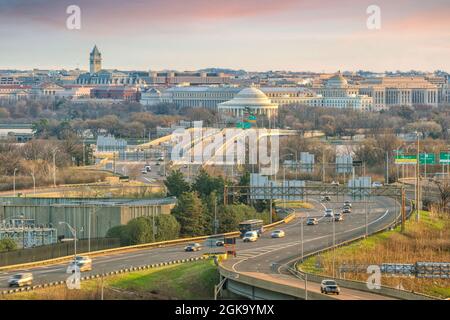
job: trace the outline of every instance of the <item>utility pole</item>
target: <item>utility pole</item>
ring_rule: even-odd
[[[304,257],[304,235],[303,228],[304,230],[303,225],[303,215],[301,218],[301,260],[303,263]]]
[[[33,193],[35,197],[36,194],[36,188],[35,177],[34,172],[29,173],[31,174],[33,181]]]
[[[420,216],[419,210],[421,209],[420,202],[420,154],[420,149],[419,134],[417,131],[417,156],[416,175],[416,221],[418,222],[420,218],[419,216]]]
[[[325,146],[323,146],[322,155],[322,183],[325,183]]]
[[[56,152],[59,150],[56,148],[52,150],[53,156],[53,183],[55,189],[56,187]]]
[[[406,200],[406,196],[404,187],[402,187],[401,192],[401,232],[403,233],[405,228],[406,212],[405,213]]]
[[[385,184],[389,184],[389,151],[387,151],[386,154],[386,180]]]
[[[16,194],[16,172],[19,170],[16,168],[14,169],[13,178],[13,195],[15,198]]]
[[[333,278],[335,278],[335,255],[336,247],[335,249],[336,244],[335,233],[335,221],[334,214],[332,218],[333,230]]]
[[[214,234],[217,234],[217,196],[215,196],[215,200],[214,202],[215,206],[214,211]]]

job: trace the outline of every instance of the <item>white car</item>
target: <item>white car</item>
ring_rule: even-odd
[[[20,273],[12,276],[8,281],[8,282],[9,287],[18,286],[16,287],[27,286],[32,286],[33,276],[31,273]]]
[[[380,182],[373,182],[372,185],[372,187],[376,188],[381,187],[384,185]]]
[[[243,238],[243,242],[254,242],[258,240],[258,235],[257,231],[249,231],[245,233]]]
[[[339,295],[340,291],[340,289],[336,281],[332,280],[323,280],[321,283],[321,288],[320,286],[321,293],[326,293],[324,294],[333,293]]]
[[[78,267],[80,272],[87,271],[91,271],[92,269],[92,261],[89,257],[85,256],[76,256],[74,261],[71,262],[68,267],[66,271],[66,273],[70,274],[75,272]]]
[[[339,182],[337,181],[333,181],[332,180],[331,185],[335,186],[339,186]]]
[[[325,212],[325,217],[334,217],[333,209],[326,209]]]
[[[285,232],[282,230],[276,230],[272,232],[271,235],[272,238],[280,238],[285,237]]]

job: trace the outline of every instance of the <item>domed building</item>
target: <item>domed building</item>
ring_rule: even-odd
[[[254,87],[250,87],[244,89],[237,93],[233,99],[222,103],[218,103],[218,110],[222,115],[226,115],[237,118],[243,117],[245,112],[248,111],[255,115],[264,115],[268,118],[274,118],[278,113],[278,104],[272,103],[270,99],[260,90]]]
[[[330,88],[334,88],[332,87],[339,88],[344,88],[348,87],[348,83],[346,79],[344,78],[340,72],[338,72],[333,76],[329,78],[326,82],[326,86]]]
[[[313,87],[313,89],[321,99],[321,103],[322,107],[343,108],[348,108],[360,110],[371,110],[373,105],[373,99],[365,95],[360,95],[358,86],[349,84],[346,78],[345,78],[340,71],[335,74],[324,81],[323,85]]]

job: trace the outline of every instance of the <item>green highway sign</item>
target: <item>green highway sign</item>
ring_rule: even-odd
[[[398,155],[396,156],[395,157],[395,164],[408,164],[406,165],[413,164],[417,164],[417,156],[415,155]]]
[[[251,123],[245,122],[238,122],[236,125],[237,128],[248,129],[252,128],[251,127]]]
[[[446,151],[448,152],[441,152],[440,155],[440,161],[439,159],[440,164],[450,164],[450,151]]]
[[[429,165],[433,165],[436,164],[436,158],[435,154],[427,153],[421,153],[419,156],[419,164],[421,165],[425,165],[425,164]]]

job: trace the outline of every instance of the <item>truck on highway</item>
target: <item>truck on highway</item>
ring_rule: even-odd
[[[246,233],[250,231],[256,231],[259,238],[264,231],[263,222],[263,220],[259,219],[253,219],[251,220],[244,221],[239,224],[240,237],[243,238]]]

